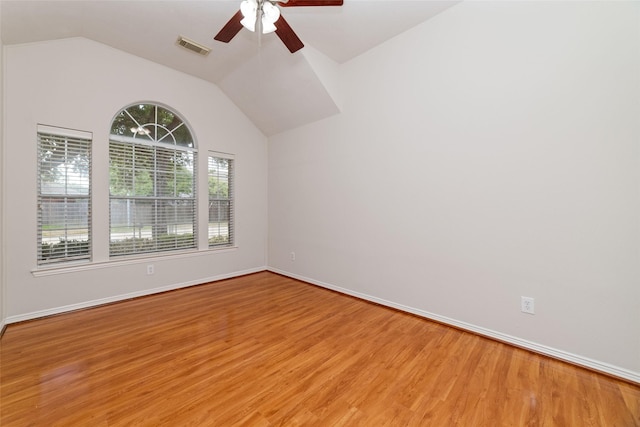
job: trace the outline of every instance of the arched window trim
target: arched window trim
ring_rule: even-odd
[[[197,225],[197,147],[193,132],[184,118],[172,108],[157,102],[137,102],[122,108],[112,117],[109,139],[110,187],[110,257],[126,256],[183,250],[193,250],[198,248]],[[171,121],[172,126],[165,126],[159,116],[162,109],[166,112],[165,119]],[[140,107],[143,120],[136,120],[134,107]]]

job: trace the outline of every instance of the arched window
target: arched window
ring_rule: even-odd
[[[177,113],[164,106],[152,104],[135,104],[120,111],[115,117],[111,125],[109,145],[110,201],[110,257],[195,248],[197,244],[196,231],[196,198],[195,185],[197,152],[193,136],[185,122]]]

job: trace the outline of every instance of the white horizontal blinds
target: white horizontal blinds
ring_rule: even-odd
[[[153,104],[134,104],[120,111],[111,123],[109,150],[110,180],[110,253],[112,257],[137,254],[196,248],[196,197],[195,184],[197,152],[192,134],[180,116],[168,108]]]
[[[196,205],[195,198],[196,154],[194,150],[189,150],[174,146],[163,147],[158,144],[134,143],[126,143],[111,141],[109,146],[110,172],[110,256],[116,256],[184,249],[196,247]]]
[[[38,206],[37,229],[37,260],[39,265],[81,260],[90,260],[91,254],[91,134],[85,132],[55,128],[47,126],[39,126],[37,135],[38,139]]]
[[[220,153],[210,153],[208,160],[208,182],[209,204],[208,238],[210,247],[225,246],[233,246],[234,238],[233,174],[234,160],[232,156]]]

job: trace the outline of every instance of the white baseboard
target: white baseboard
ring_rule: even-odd
[[[267,270],[266,266],[257,268],[214,276],[177,284],[168,285],[160,287],[124,294],[58,307],[8,317],[4,320],[7,325],[13,323],[25,321],[62,313],[98,306],[106,304],[158,293],[175,290],[187,287],[241,276]]]
[[[499,332],[429,312],[400,304],[323,282],[271,267],[267,267],[269,271],[299,280],[348,295],[413,314],[487,337],[554,358],[636,383],[640,385],[640,373],[632,371],[606,363],[526,340]]]

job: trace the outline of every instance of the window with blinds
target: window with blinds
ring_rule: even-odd
[[[233,199],[233,173],[234,161],[233,157],[227,154],[217,153],[210,153],[208,159],[208,184],[209,210],[208,233],[209,247],[232,246],[234,242]]]
[[[90,133],[39,125],[37,134],[38,144],[38,172],[37,204],[38,208],[37,225],[37,259],[38,265],[75,261],[90,260],[91,256],[91,143],[92,137]]]
[[[112,124],[109,147],[110,195],[110,257],[188,249],[197,247],[196,228],[196,188],[195,183],[197,154],[191,134],[180,117],[166,108],[151,104],[141,104],[126,108],[117,115]]]

